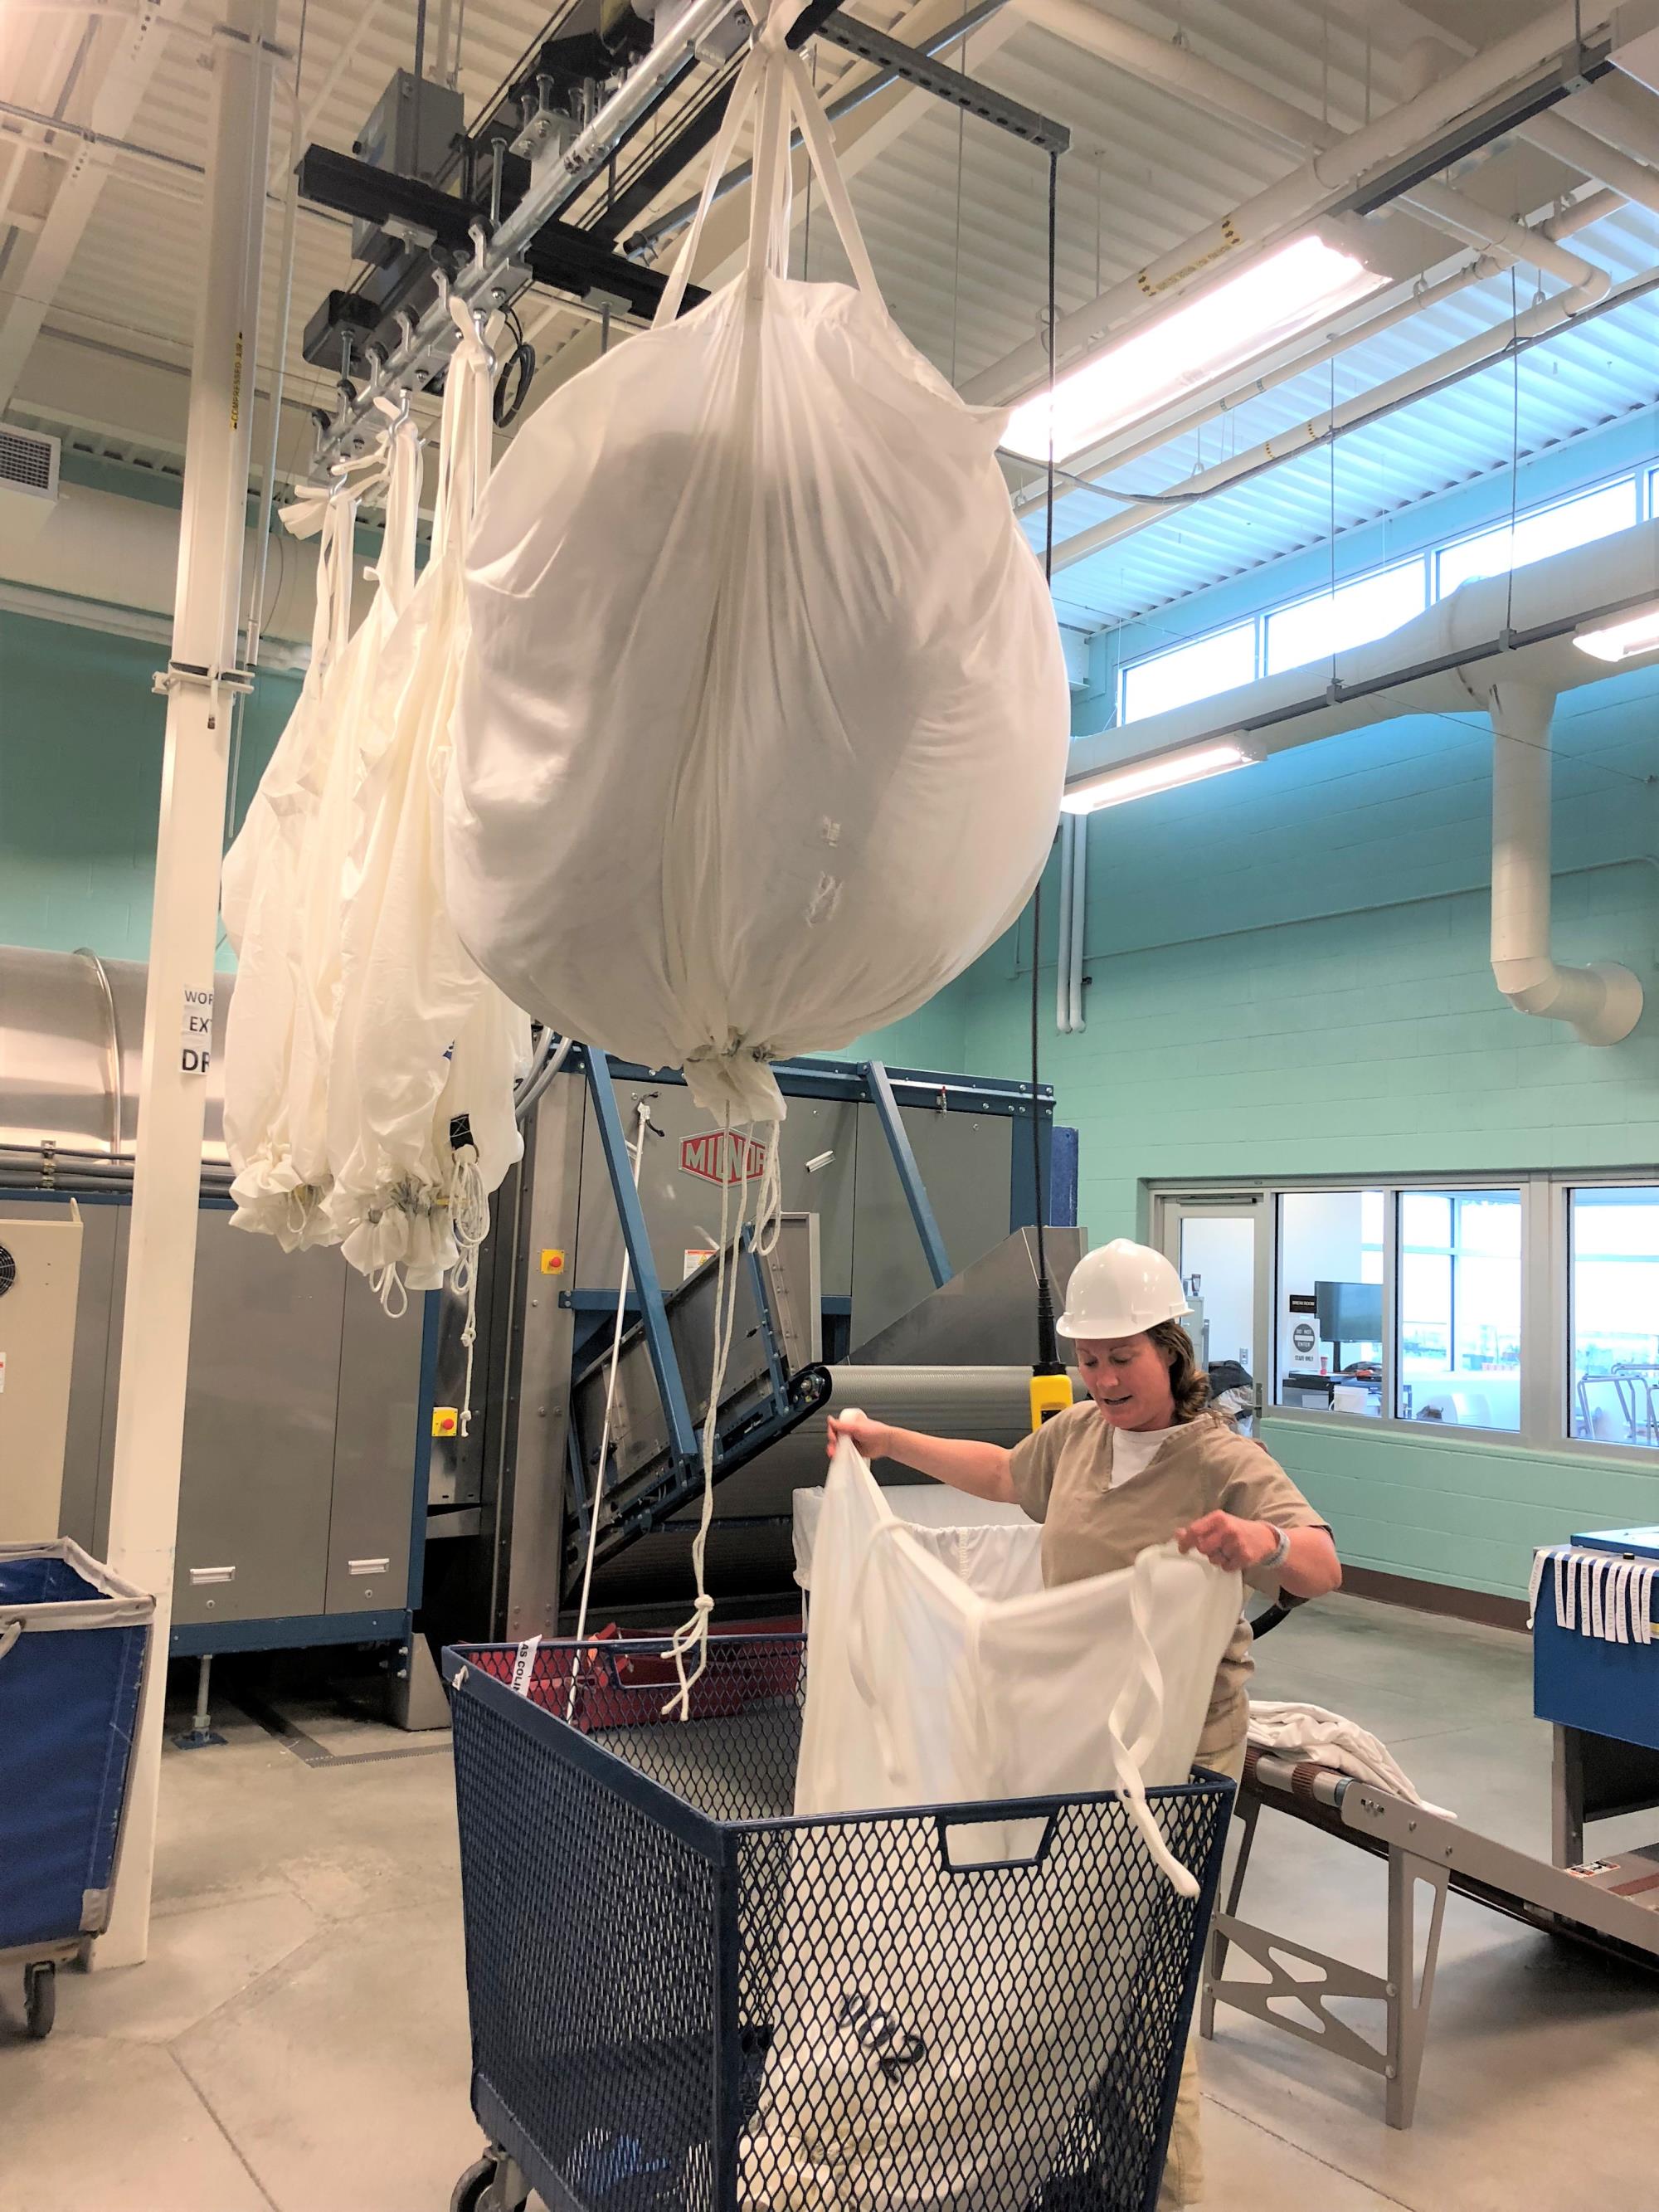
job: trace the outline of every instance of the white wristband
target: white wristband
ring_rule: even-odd
[[[1282,1567],[1288,1559],[1291,1547],[1291,1536],[1288,1529],[1278,1528],[1275,1532],[1277,1538],[1276,1548],[1262,1563],[1263,1571],[1274,1571]]]

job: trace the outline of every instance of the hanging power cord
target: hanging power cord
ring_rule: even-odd
[[[1038,1102],[1040,1076],[1042,887],[1040,879],[1033,896],[1030,1024],[1032,1164],[1037,1270],[1037,1359],[1033,1363],[1030,1389],[1030,1423],[1034,1431],[1073,1403],[1071,1380],[1058,1353],[1052,1286],[1048,1269],[1045,1231],[1046,1210]],[[1056,479],[1054,431],[1055,353],[1054,337],[1057,313],[1058,154],[1049,154],[1047,263],[1048,446],[1043,564],[1045,579],[1052,593]],[[1084,866],[1084,855],[1079,853],[1073,865]]]
[[[537,352],[526,338],[520,320],[511,306],[502,311],[514,343],[498,374],[492,394],[492,417],[496,428],[504,429],[511,425],[520,413],[530,392],[538,365]]]
[[[579,1683],[599,1527],[609,1454],[622,1340],[624,1334],[628,1297],[631,1281],[631,1256],[624,1246],[610,1356],[600,1443],[589,1503],[589,1528],[565,1719],[572,1719]],[[659,1133],[651,1118],[650,1107],[659,1094],[654,1091],[644,1093],[635,1104],[636,1133],[629,1152],[630,1177],[637,1190],[645,1146],[648,1133]]]

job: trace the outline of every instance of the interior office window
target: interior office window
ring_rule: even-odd
[[[1358,1189],[1282,1193],[1279,1200],[1279,1308],[1273,1402],[1291,1407],[1380,1417],[1384,1407],[1383,1272],[1384,1194],[1381,1190]]]
[[[1426,562],[1420,557],[1337,586],[1267,616],[1266,622],[1265,665],[1267,674],[1278,673],[1382,637],[1425,610],[1427,589]]]
[[[1256,623],[1254,619],[1127,666],[1122,674],[1121,722],[1128,723],[1192,702],[1253,681],[1256,674]]]
[[[1507,523],[1445,548],[1437,556],[1437,596],[1444,597],[1474,578],[1498,574],[1632,526],[1638,520],[1637,484],[1632,476],[1518,518],[1512,529]]]
[[[1659,1186],[1575,1188],[1569,1200],[1571,1353],[1569,1431],[1575,1437],[1613,1445],[1659,1446]]]
[[[1519,1189],[1468,1191],[1402,1191],[1399,1197],[1397,1413],[1404,1419],[1513,1431],[1520,1428],[1520,1332],[1522,1295],[1522,1206]]]

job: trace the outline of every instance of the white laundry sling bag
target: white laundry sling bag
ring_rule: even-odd
[[[908,1829],[902,1866],[885,1850],[866,1873],[852,1848],[840,1889],[826,1887],[816,1853],[803,1856],[776,1977],[778,2021],[744,2151],[747,2203],[780,2212],[878,2204],[971,2212],[1024,2202],[1057,2164],[1097,2069],[1099,2046],[1078,2029],[1109,1978],[1122,1984],[1150,1940],[1149,1882],[1126,1882],[1105,1911],[1078,1909],[1025,1925],[1017,1951],[1006,1944],[1004,1881],[966,1881],[945,1863],[935,1829],[921,1822]],[[806,1706],[796,1790],[797,1815],[1120,1790],[1159,1873],[1191,1896],[1198,1884],[1170,1853],[1145,1788],[1188,1778],[1218,1667],[1243,1603],[1241,1578],[1165,1546],[1146,1552],[1129,1571],[994,1601],[972,1589],[897,1516],[854,1448],[843,1441],[832,1463],[812,1546]],[[1024,1859],[1041,1847],[1044,1823],[1024,1820],[958,1828],[952,1856],[975,1863]],[[929,1947],[947,1923],[963,1956],[995,1959],[996,1974],[969,1986],[941,1976]]]
[[[374,1281],[394,1308],[406,1291],[432,1290],[460,1261],[457,1286],[470,1295],[477,1246],[488,1227],[488,1197],[523,1151],[513,1107],[514,1082],[529,1060],[529,1023],[485,977],[460,941],[448,912],[442,837],[443,790],[449,767],[457,668],[465,624],[462,550],[490,461],[491,357],[469,311],[451,302],[460,339],[447,370],[431,557],[382,653],[359,750],[354,827],[341,880],[342,981],[328,1080],[329,1217],[348,1261]]]
[[[1051,848],[1068,744],[1068,695],[1058,630],[1039,567],[1017,525],[994,455],[1005,414],[969,408],[899,333],[882,304],[816,94],[785,39],[799,0],[770,13],[737,80],[703,200],[653,331],[622,344],[552,394],[526,424],[484,498],[467,560],[471,621],[447,823],[450,895],[463,939],[508,997],[556,1029],[647,1066],[681,1066],[699,1103],[733,1126],[782,1116],[769,1059],[835,1048],[916,1008],[968,965],[1019,913]],[[746,265],[723,290],[676,319],[714,187],[752,116],[756,166]],[[785,267],[793,118],[846,249],[856,285],[788,281]]]
[[[355,831],[362,738],[384,648],[414,589],[420,443],[411,425],[400,419],[381,438],[374,472],[386,492],[386,528],[373,572],[378,588],[367,615],[332,655],[319,692],[301,722],[304,696],[266,770],[242,831],[225,862],[221,900],[240,966],[226,1035],[226,1127],[238,1226],[273,1234],[288,1249],[338,1241],[325,1205],[331,1182],[327,1127],[330,1065],[343,983],[342,876]],[[342,514],[341,568],[331,571],[349,606],[350,518]]]

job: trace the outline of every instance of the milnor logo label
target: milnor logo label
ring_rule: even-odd
[[[758,1180],[765,1171],[768,1155],[766,1146],[731,1133],[714,1131],[684,1138],[680,1147],[682,1171],[717,1184],[734,1185]]]

